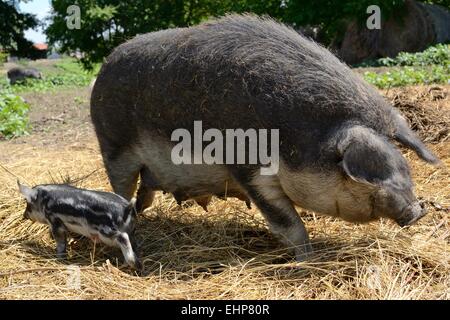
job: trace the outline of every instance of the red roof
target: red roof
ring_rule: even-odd
[[[44,43],[37,43],[33,44],[33,47],[39,50],[46,50],[48,49],[48,45]]]

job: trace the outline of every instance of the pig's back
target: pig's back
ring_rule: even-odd
[[[106,136],[121,143],[137,139],[139,135],[156,134],[167,139],[175,129],[184,128],[192,131],[194,120],[202,120],[204,129],[213,128],[278,128],[283,143],[290,146],[300,143],[297,148],[306,149],[308,141],[319,142],[338,126],[347,121],[361,123],[387,135],[391,129],[391,112],[381,96],[327,50],[301,36],[293,30],[273,21],[252,16],[233,15],[191,28],[166,30],[139,36],[118,47],[108,58],[99,75],[92,94],[91,111],[97,134]],[[305,142],[299,142],[300,135]]]

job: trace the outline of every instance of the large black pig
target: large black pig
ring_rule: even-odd
[[[366,222],[382,217],[392,219],[402,226],[410,225],[425,214],[425,210],[415,197],[408,164],[391,139],[415,151],[425,162],[434,163],[440,162],[412,132],[403,117],[382,98],[378,92],[324,48],[300,35],[291,29],[270,19],[249,15],[229,15],[194,27],[165,30],[138,36],[116,48],[103,65],[92,92],[91,113],[107,172],[114,191],[129,200],[134,195],[139,175],[141,179],[137,206],[141,209],[150,206],[155,189],[170,192],[180,201],[191,198],[200,199],[204,207],[211,195],[249,199],[258,207],[274,232],[294,248],[297,259],[302,260],[311,249],[307,232],[294,206],[356,222]],[[231,129],[278,130],[278,149],[279,159],[272,174],[262,174],[261,170],[267,163],[220,162],[195,164],[177,163],[173,160],[174,133],[181,128],[195,136],[194,121],[201,121],[202,130],[217,129],[219,133]],[[250,154],[249,148],[245,148],[246,160]]]

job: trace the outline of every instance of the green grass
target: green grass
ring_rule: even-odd
[[[19,96],[13,94],[7,93],[0,93],[0,138],[11,138],[23,135],[28,133],[29,127],[29,121],[28,117],[29,105]]]
[[[371,71],[365,71],[364,76],[365,80],[379,88],[384,88],[402,86],[424,84],[443,84],[450,83],[450,66],[436,65],[428,67],[402,67],[390,70],[390,71],[379,73]]]
[[[438,44],[434,46],[431,46],[424,51],[415,53],[401,52],[394,58],[389,58],[391,57],[376,59],[378,60],[367,61],[356,66],[357,67],[378,67],[383,66],[387,67],[400,66],[418,66],[441,65],[445,66],[450,64],[450,44]]]
[[[4,65],[3,64],[7,61],[8,54],[4,52],[0,51],[0,67]]]
[[[428,48],[424,52],[412,53],[401,52],[394,58],[383,58],[370,62],[359,65],[365,67],[369,66],[374,67],[392,67],[392,70],[385,72],[380,72],[368,71],[364,73],[364,78],[369,82],[380,88],[410,85],[439,83],[437,84],[445,84],[450,82],[450,45],[440,44]]]
[[[28,133],[30,127],[28,117],[29,106],[18,94],[29,92],[43,92],[65,88],[78,87],[85,87],[92,81],[99,69],[97,65],[93,72],[87,72],[73,58],[64,58],[54,64],[46,65],[37,68],[43,73],[43,80],[29,79],[19,84],[10,85],[6,78],[0,79],[0,138],[11,138],[23,135]],[[25,61],[24,63],[31,64]]]
[[[0,90],[3,92],[13,93],[34,92],[44,92],[57,89],[76,87],[83,87],[89,85],[98,72],[100,65],[96,66],[93,72],[88,72],[83,69],[80,64],[77,63],[75,59],[69,58],[65,58],[58,61],[54,66],[38,68],[43,74],[43,80],[29,79],[19,84],[9,85],[6,79],[0,79]]]

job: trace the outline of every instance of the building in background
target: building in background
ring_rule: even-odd
[[[34,43],[32,47],[32,50],[30,54],[30,58],[34,60],[39,59],[45,59],[47,58],[48,50],[48,45],[45,43]]]

